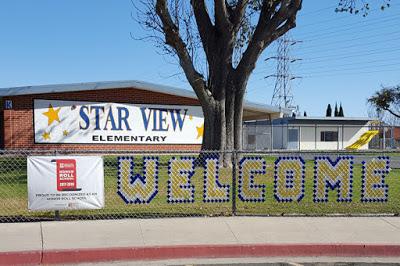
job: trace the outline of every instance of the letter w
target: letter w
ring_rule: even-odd
[[[180,130],[181,132],[183,127],[183,126],[186,116],[188,109],[184,109],[183,120],[182,118],[181,109],[171,109],[170,111],[171,119],[174,131],[176,131],[177,124],[177,122]]]
[[[143,157],[143,165],[142,174],[134,174],[134,157],[118,157],[118,169],[117,194],[124,200],[126,204],[149,204],[152,200],[158,193],[158,168],[159,162],[158,157]]]

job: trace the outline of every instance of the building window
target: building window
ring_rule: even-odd
[[[338,141],[338,132],[336,131],[322,131],[321,134],[321,141],[325,142],[329,142]]]
[[[291,142],[298,142],[299,133],[298,129],[289,129],[288,132],[288,141]]]
[[[254,135],[248,135],[247,142],[248,144],[253,145],[255,144],[256,140],[256,136]]]

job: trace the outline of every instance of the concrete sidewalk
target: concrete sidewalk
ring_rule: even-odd
[[[0,265],[29,263],[33,264],[72,263],[76,262],[133,259],[164,259],[187,258],[222,257],[292,256],[400,256],[400,218],[394,217],[253,217],[219,217],[217,218],[179,218],[145,219],[82,221],[0,224]]]

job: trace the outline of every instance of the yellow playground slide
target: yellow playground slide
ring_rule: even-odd
[[[360,138],[355,142],[346,148],[346,150],[357,150],[361,148],[363,146],[367,144],[371,141],[373,137],[379,133],[379,130],[369,130],[360,136]]]

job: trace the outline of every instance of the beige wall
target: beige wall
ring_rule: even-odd
[[[299,128],[300,142],[300,150],[341,150],[352,144],[358,140],[362,134],[369,130],[368,124],[361,126],[362,125],[356,126],[316,126],[313,124],[306,125],[302,124],[303,125],[278,126],[274,126],[274,149],[287,149],[287,129],[294,128]],[[338,141],[328,142],[321,142],[321,131],[338,131]],[[368,148],[368,144],[360,148],[364,150]]]
[[[315,129],[315,125],[309,125],[309,127],[303,125],[300,130],[301,141],[300,150],[331,150],[344,149],[348,146],[352,144],[359,139],[362,134],[369,130],[368,125],[362,126],[319,126]],[[338,131],[338,141],[330,142],[325,142],[321,141],[321,131]],[[360,148],[364,150],[368,148],[368,144]]]

